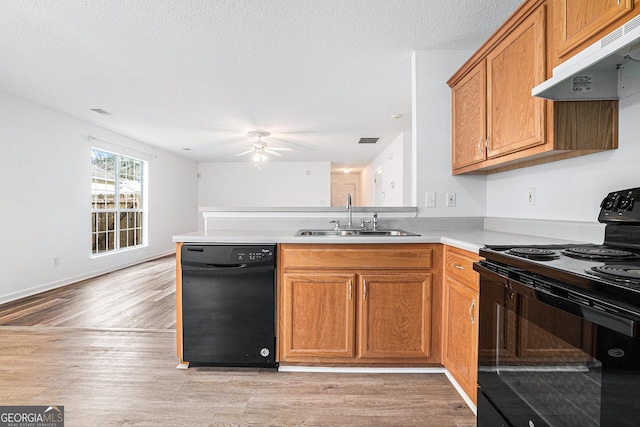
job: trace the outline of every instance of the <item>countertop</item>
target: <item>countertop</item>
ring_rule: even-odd
[[[441,243],[455,247],[475,253],[482,247],[486,245],[539,245],[577,243],[585,243],[579,242],[521,234],[509,233],[480,229],[458,230],[422,230],[405,228],[405,230],[420,235],[415,236],[295,236],[297,229],[289,230],[252,230],[248,229],[228,230],[207,230],[172,236],[174,242],[197,243],[242,244],[275,244],[279,243],[322,244],[364,244],[368,243],[383,244],[410,243]]]

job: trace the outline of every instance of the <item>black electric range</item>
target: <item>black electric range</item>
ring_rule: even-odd
[[[640,393],[629,392],[640,389],[640,187],[609,193],[602,202],[598,220],[605,224],[605,237],[602,244],[487,246],[478,251],[484,259],[474,264],[474,270],[480,273],[478,361],[478,426],[636,426],[640,408]]]
[[[611,193],[602,201],[598,220],[606,224],[603,244],[534,245],[516,246],[501,246],[489,245],[480,250],[480,255],[497,266],[503,265],[524,273],[547,278],[580,288],[603,297],[612,299],[640,310],[640,187]]]

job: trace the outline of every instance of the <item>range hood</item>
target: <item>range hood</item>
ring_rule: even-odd
[[[538,85],[531,90],[533,96],[554,100],[574,101],[579,100],[600,100],[621,99],[636,93],[640,92],[640,15],[553,69],[553,77]]]

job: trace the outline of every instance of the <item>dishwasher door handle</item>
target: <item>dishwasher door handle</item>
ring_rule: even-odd
[[[183,271],[203,271],[212,270],[210,271],[217,270],[227,270],[242,269],[247,268],[248,264],[208,264],[188,265],[183,264],[181,267]]]
[[[221,269],[229,269],[244,268],[248,265],[246,264],[206,264],[207,269],[208,268]]]

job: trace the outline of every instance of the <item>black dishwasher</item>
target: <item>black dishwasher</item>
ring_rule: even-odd
[[[265,367],[277,367],[275,357],[275,245],[224,245],[184,244],[181,249],[182,295],[183,360],[194,366]]]

